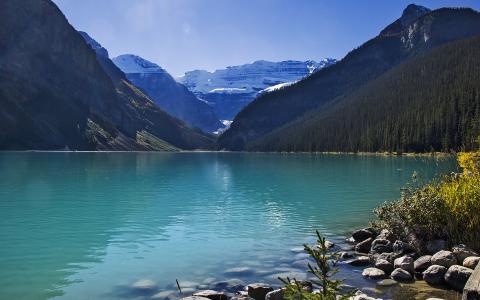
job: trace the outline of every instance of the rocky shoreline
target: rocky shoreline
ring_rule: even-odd
[[[465,245],[458,245],[448,249],[446,242],[441,240],[427,241],[423,243],[423,249],[419,250],[411,244],[398,239],[386,229],[378,232],[372,228],[365,228],[354,231],[347,241],[350,246],[342,249],[338,254],[340,264],[345,264],[357,268],[363,268],[361,276],[369,280],[376,281],[379,286],[387,287],[405,283],[424,282],[435,289],[450,289],[461,293],[467,281],[480,261],[480,257],[478,253],[470,249]],[[183,300],[284,300],[284,288],[263,283],[253,283],[245,285],[230,286],[229,282],[225,282],[225,286],[217,286],[217,288],[194,291],[188,296],[188,289],[182,290]],[[352,287],[344,284],[344,290],[358,289],[355,295],[350,300],[377,300],[382,299],[369,296],[367,291],[361,287]],[[300,282],[305,290],[315,293],[321,292],[314,287],[310,281],[306,280]],[[161,292],[153,299],[168,299],[171,298]],[[334,243],[326,241],[327,248],[334,248]],[[428,299],[441,299],[432,297]]]

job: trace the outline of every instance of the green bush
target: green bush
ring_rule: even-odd
[[[475,249],[480,250],[480,152],[460,153],[457,160],[464,173],[458,174],[451,174],[433,182],[417,188],[407,187],[399,200],[383,204],[374,211],[378,219],[373,222],[374,227],[388,229],[401,238],[410,242],[419,242],[415,245],[421,250],[422,245],[419,241],[426,241],[434,239],[444,239],[451,245],[459,243],[463,243]]]

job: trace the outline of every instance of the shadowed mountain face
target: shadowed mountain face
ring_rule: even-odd
[[[216,115],[212,107],[205,102],[200,100],[182,84],[175,81],[171,75],[159,66],[138,56],[128,54],[113,58],[113,62],[125,73],[128,80],[143,91],[162,109],[193,127],[197,127],[206,132],[213,132],[224,127]]]
[[[0,149],[35,149],[50,150],[59,149],[94,150],[162,150],[206,148],[212,144],[211,138],[189,128],[181,122],[162,111],[146,96],[125,79],[124,74],[113,65],[107,56],[97,55],[76,30],[70,25],[61,12],[51,0],[27,0],[23,1],[3,0],[0,4],[0,104],[3,108],[0,112]]]
[[[334,65],[319,71],[307,78],[289,87],[259,97],[238,114],[230,128],[219,139],[219,147],[234,150],[251,149],[254,142],[272,132],[288,126],[292,122],[304,118],[306,113],[315,114],[326,113],[327,109],[339,102],[342,98],[354,93],[360,88],[405,61],[438,46],[454,41],[480,34],[480,14],[470,9],[439,9],[432,12],[420,6],[410,5],[404,12],[401,18],[390,25],[379,35],[351,52],[343,59]],[[339,148],[335,150],[341,151],[346,149]]]

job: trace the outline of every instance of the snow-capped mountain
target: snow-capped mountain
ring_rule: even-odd
[[[269,92],[268,88],[293,83],[314,72],[335,63],[337,61],[328,58],[318,62],[312,61],[296,61],[292,60],[279,62],[273,62],[261,60],[253,63],[236,66],[232,66],[212,72],[201,70],[191,71],[176,79],[200,98],[213,104],[217,115],[223,120],[232,120],[239,111],[256,97],[259,92]]]
[[[121,55],[112,59],[116,66],[122,70],[126,75],[128,80],[141,89],[152,98],[158,106],[170,114],[182,120],[192,127],[197,127],[207,132],[214,132],[225,127],[220,121],[216,115],[212,107],[207,103],[199,99],[183,85],[179,83],[165,70],[156,64],[135,55],[129,54]]]

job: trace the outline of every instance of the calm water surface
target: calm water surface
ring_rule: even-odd
[[[372,216],[371,210],[383,201],[398,198],[401,187],[410,181],[414,170],[425,180],[455,169],[454,161],[450,159],[440,161],[429,158],[292,154],[171,153],[0,153],[0,299],[142,299],[161,298],[168,293],[156,294],[162,291],[175,291],[175,278],[179,280],[185,292],[208,287],[218,288],[228,285],[223,281],[232,279],[230,286],[237,282],[265,281],[278,284],[277,276],[304,277],[304,254],[292,249],[312,240],[314,230],[318,229],[332,240],[341,243],[351,229],[365,225]],[[360,276],[361,269],[349,269],[344,266],[341,273],[349,283],[369,285]],[[134,287],[142,280],[149,288]]]

